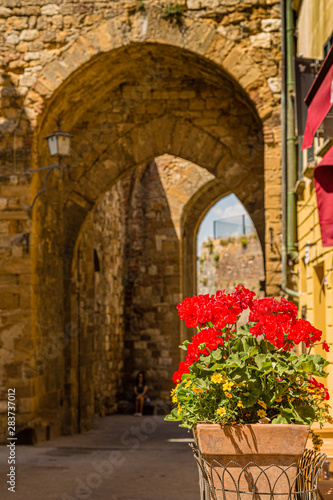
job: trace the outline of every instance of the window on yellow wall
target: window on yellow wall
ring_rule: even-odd
[[[305,264],[303,259],[300,259],[300,277],[301,293],[306,293],[307,291],[307,268]]]
[[[326,297],[325,288],[323,285],[325,273],[324,270],[324,262],[314,267],[313,285],[314,315],[314,324],[316,328],[320,329],[323,333],[323,340],[326,340]],[[321,353],[321,349],[319,345],[318,353]]]
[[[321,263],[313,268],[313,285],[314,326],[323,332],[322,340],[327,340],[326,333],[326,292],[325,288],[324,283],[325,272],[324,263]],[[323,355],[326,359],[326,353],[323,352],[320,344],[319,346],[315,347],[315,353]],[[321,379],[320,381],[327,387],[327,379]]]

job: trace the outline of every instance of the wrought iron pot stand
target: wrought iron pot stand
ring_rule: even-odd
[[[317,500],[318,482],[321,470],[326,459],[326,455],[310,450],[306,450],[297,462],[287,467],[272,464],[264,467],[251,462],[243,466],[231,460],[226,466],[214,460],[210,463],[202,456],[196,445],[190,444],[199,469],[200,496],[201,500]],[[297,466],[297,473],[291,481],[288,471]]]

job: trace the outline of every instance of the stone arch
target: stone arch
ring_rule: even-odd
[[[264,201],[260,183],[258,183],[258,179],[252,178],[246,183],[246,189],[242,186],[236,186],[233,191],[220,179],[213,179],[198,190],[190,199],[184,209],[182,220],[182,267],[183,267],[181,288],[183,297],[190,296],[195,288],[196,284],[196,264],[197,260],[196,251],[196,240],[199,228],[202,221],[209,210],[217,201],[233,192],[238,198],[247,210],[253,222],[258,234],[264,254],[265,248],[265,238]],[[182,337],[185,338],[191,333],[182,325]]]
[[[78,388],[73,372],[78,369],[77,342],[79,338],[79,318],[73,316],[72,291],[72,274],[75,269],[75,249],[88,215],[107,190],[129,172],[165,153],[181,157],[205,168],[215,177],[212,183],[198,192],[188,205],[188,218],[184,226],[185,235],[189,235],[203,212],[196,211],[199,199],[206,199],[205,209],[224,193],[235,192],[240,199],[252,203],[260,235],[264,240],[264,219],[269,220],[271,216],[264,199],[264,177],[266,171],[279,175],[278,154],[278,105],[260,65],[249,55],[249,45],[245,42],[240,44],[226,39],[213,27],[202,21],[186,18],[181,28],[162,19],[158,9],[150,6],[146,13],[132,15],[130,24],[120,16],[102,22],[73,41],[42,69],[33,90],[27,95],[27,108],[35,124],[34,146],[34,167],[44,167],[47,153],[44,137],[54,130],[56,119],[62,118],[62,128],[75,134],[70,166],[59,179],[55,174],[50,179],[45,197],[39,199],[33,213],[32,254],[33,291],[32,308],[34,330],[33,337],[37,354],[42,350],[47,332],[55,331],[73,338],[55,359],[49,359],[46,367],[47,373],[39,375],[40,395],[36,405],[36,415],[48,398],[53,400],[51,411],[58,416],[52,434],[77,431]],[[47,376],[52,372],[61,374],[51,395],[47,394]],[[189,237],[182,247],[180,259],[184,262],[189,255],[191,242]],[[38,191],[44,174],[33,174],[32,194]],[[263,141],[268,128],[274,135],[277,128],[277,139]],[[188,273],[184,264],[183,276]],[[66,365],[72,372],[66,374]]]
[[[126,18],[121,14],[108,20],[104,20],[86,32],[81,34],[69,44],[42,69],[32,91],[27,96],[28,107],[35,116],[40,113],[41,105],[46,103],[62,86],[64,82],[74,75],[78,75],[94,63],[94,59],[101,57],[105,54],[134,45],[147,44],[161,44],[179,48],[202,57],[219,67],[228,77],[238,84],[248,96],[262,121],[269,117],[277,103],[276,98],[268,84],[262,65],[250,54],[251,41],[248,39],[240,43],[222,35],[221,30],[201,20],[188,17],[184,18],[181,27],[176,23],[171,23],[163,18],[159,7],[150,5],[142,12],[132,13]]]

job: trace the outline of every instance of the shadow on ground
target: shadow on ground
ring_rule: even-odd
[[[7,490],[8,452],[7,447],[0,447],[0,500],[13,499],[22,500],[199,500],[198,476],[196,466],[188,442],[193,437],[185,429],[179,428],[177,424],[164,422],[163,416],[139,417],[116,415],[95,420],[95,429],[83,434],[63,437],[34,446],[19,446],[16,450],[16,491],[15,495]]]

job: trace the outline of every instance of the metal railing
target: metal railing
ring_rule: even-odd
[[[235,237],[251,234],[256,231],[253,224],[249,217],[244,215],[236,216],[213,221],[214,235],[214,239],[222,238]]]
[[[244,466],[232,461],[224,465],[215,460],[210,463],[204,459],[197,446],[190,444],[199,470],[200,500],[242,500],[246,499],[253,500],[272,500],[276,499],[283,500],[317,500],[318,490],[318,480],[323,466],[327,455],[307,449],[297,462],[287,466],[275,465],[260,466],[254,462],[250,462]]]

